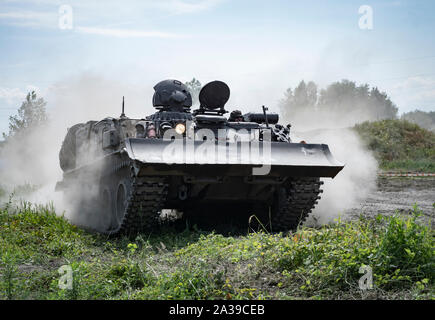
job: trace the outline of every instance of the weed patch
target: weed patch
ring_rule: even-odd
[[[408,216],[398,215],[353,221],[340,221],[317,229],[302,227],[293,233],[285,234],[250,233],[243,236],[233,237],[198,230],[179,232],[168,229],[159,234],[143,234],[133,239],[124,237],[112,239],[88,233],[69,224],[64,218],[56,216],[52,208],[26,205],[12,215],[5,210],[0,211],[0,298],[5,299],[343,299],[368,298],[399,299],[423,299],[434,298],[434,235],[432,226],[417,223],[419,209],[415,206]],[[72,290],[59,288],[59,268],[63,264],[71,267],[73,279]],[[360,268],[366,266],[372,268],[373,290],[363,290],[359,288]]]
[[[420,171],[421,172],[435,172],[435,133],[422,128],[417,125],[407,121],[401,120],[383,120],[374,122],[366,122],[356,125],[354,128],[362,138],[368,148],[373,151],[382,169],[387,170]]]

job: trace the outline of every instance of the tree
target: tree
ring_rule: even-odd
[[[284,98],[279,101],[279,105],[282,113],[282,116],[287,119],[289,119],[294,103],[294,99],[293,90],[290,88],[289,88],[285,91],[284,96]]]
[[[424,128],[433,131],[435,131],[435,111],[426,112],[418,110],[416,110],[411,112],[405,113],[401,116],[401,119],[407,120],[411,122],[415,123]]]
[[[297,87],[293,90],[289,87],[284,94],[284,99],[280,100],[279,104],[282,116],[286,119],[304,124],[317,122],[332,121],[336,124],[344,125],[348,125],[369,120],[393,119],[397,118],[398,109],[385,92],[381,92],[377,87],[372,88],[367,84],[357,85],[354,81],[342,80],[329,85],[319,93],[317,85],[311,81],[307,83],[301,81]]]
[[[19,136],[39,127],[47,122],[48,120],[45,107],[46,103],[43,98],[37,98],[37,94],[33,91],[27,94],[26,99],[18,110],[18,114],[14,116],[9,116],[9,134],[3,133],[3,138],[6,140],[11,139],[10,138]]]
[[[371,108],[372,113],[375,117],[375,120],[388,119],[393,119],[397,118],[397,114],[398,110],[394,103],[390,100],[385,92],[380,92],[376,86],[370,91],[369,102]]]
[[[202,87],[202,85],[199,80],[198,80],[194,78],[190,81],[185,83],[185,84],[188,88],[191,94],[192,98],[192,105],[196,105],[198,103],[199,97],[199,93]]]
[[[321,90],[319,101],[319,109],[333,111],[345,112],[350,111],[355,111],[356,93],[357,89],[355,83],[347,80],[343,80],[340,82],[335,82],[330,85],[325,89]]]
[[[294,104],[295,108],[300,109],[307,105],[308,101],[307,87],[304,81],[302,80],[299,84],[294,90]]]
[[[313,108],[316,106],[318,98],[317,87],[317,86],[313,81],[309,81],[306,88],[307,94],[307,106],[311,108]]]
[[[293,92],[292,88],[288,88],[284,94],[284,99],[280,100],[280,107],[283,113],[283,117],[290,117],[296,113],[313,111],[316,105],[318,97],[317,92],[317,85],[311,81],[307,84],[302,80]]]
[[[330,85],[325,89],[321,91],[318,105],[319,109],[339,112],[341,113],[354,114],[365,118],[360,121],[369,120],[393,119],[397,117],[397,108],[385,92],[380,92],[378,88],[375,87],[370,89],[369,85],[367,84],[356,86],[355,82],[347,80],[343,80],[340,82],[336,82]]]

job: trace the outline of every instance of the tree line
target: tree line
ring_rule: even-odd
[[[287,119],[292,119],[301,114],[321,114],[330,113],[336,115],[355,114],[361,121],[368,120],[394,119],[398,118],[398,109],[385,92],[381,92],[377,87],[371,87],[367,84],[357,85],[354,81],[344,80],[332,83],[324,89],[319,89],[317,84],[312,81],[306,83],[303,79],[293,90],[290,86],[284,93],[284,97],[279,102],[281,116]],[[9,140],[29,133],[34,129],[46,125],[48,121],[45,99],[38,97],[34,90],[27,94],[25,99],[17,110],[17,114],[9,117],[9,133],[3,133],[3,141],[0,146]],[[417,124],[424,128],[435,131],[435,112],[425,112],[416,110],[402,115],[401,118]],[[198,79],[194,78],[185,83],[191,92],[194,105],[198,103],[198,95],[203,85]]]
[[[332,83],[324,89],[319,89],[316,83],[312,81],[306,82],[302,80],[294,89],[288,88],[284,94],[284,98],[280,100],[279,104],[282,114],[289,119],[302,113],[330,112],[334,114],[356,114],[367,115],[372,120],[390,119],[397,118],[398,109],[385,92],[381,92],[377,87],[371,87],[367,84],[357,85],[354,81],[344,80]]]

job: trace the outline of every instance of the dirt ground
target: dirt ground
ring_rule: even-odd
[[[379,177],[377,183],[378,187],[376,191],[371,193],[366,199],[354,208],[350,209],[346,213],[356,217],[362,214],[366,216],[373,216],[379,213],[387,215],[397,212],[407,215],[415,203],[422,211],[422,217],[424,220],[431,221],[433,226],[435,221],[435,177]]]

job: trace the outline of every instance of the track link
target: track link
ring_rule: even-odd
[[[272,211],[271,224],[270,229],[275,232],[294,230],[305,220],[317,203],[317,200],[320,199],[319,193],[323,192],[319,187],[324,183],[318,178],[302,178],[300,179],[292,180],[285,186],[277,190],[276,201],[275,205]]]
[[[120,227],[120,233],[127,234],[137,233],[146,230],[150,230],[154,227],[158,227],[159,221],[159,214],[166,199],[167,191],[167,185],[165,183],[163,178],[147,177],[137,177],[133,180],[131,193],[128,202],[126,212]]]
[[[124,234],[129,235],[152,229],[158,227],[159,223],[159,215],[166,198],[168,186],[163,177],[138,177],[131,174],[132,164],[130,161],[124,161],[114,167],[114,170],[108,175],[109,179],[113,179],[116,185],[122,179],[130,183],[128,190],[127,201],[124,214],[119,225],[108,233],[112,234]],[[116,210],[116,202],[114,202],[114,210]]]

